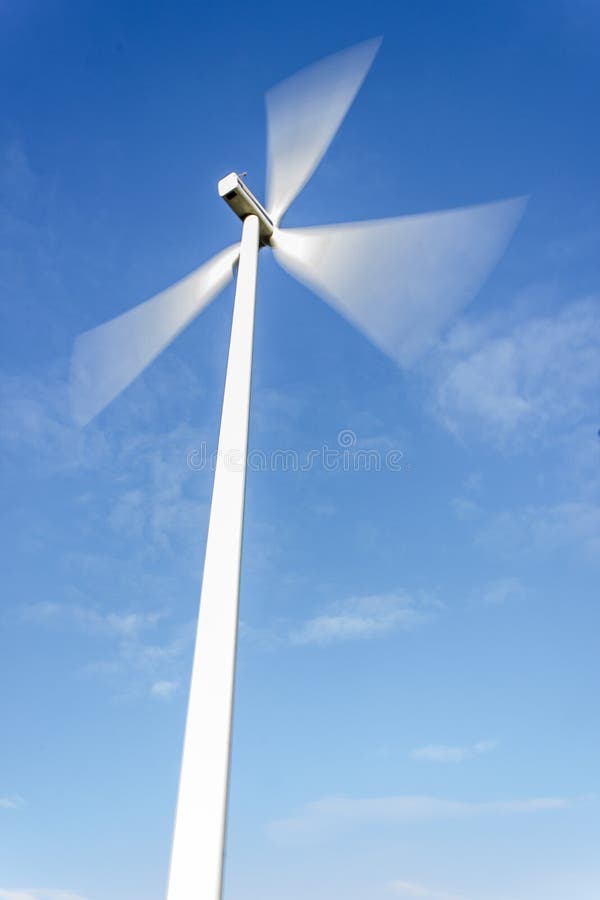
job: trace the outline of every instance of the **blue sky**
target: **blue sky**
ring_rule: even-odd
[[[1,0],[0,5],[0,411],[2,578],[0,621],[0,900],[157,900],[164,894],[211,480],[193,452],[215,449],[233,291],[231,285],[134,385],[82,432],[71,423],[65,392],[73,338],[162,289],[238,238],[237,222],[216,194],[216,181],[232,169],[244,170],[259,197],[265,188],[264,92],[303,65],[378,33],[385,40],[365,84],[322,164],[285,219],[296,226],[414,213],[529,194],[530,204],[506,254],[474,302],[415,365],[401,371],[324,304],[261,253],[250,445],[263,453],[338,447],[341,431],[351,431],[359,449],[402,454],[399,471],[251,471],[248,485],[225,899],[348,900],[595,900],[600,893],[598,786],[598,561],[600,557],[600,296],[597,108],[599,15],[591,0],[537,4],[329,4],[88,3]]]

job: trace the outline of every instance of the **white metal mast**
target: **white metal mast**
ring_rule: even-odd
[[[226,818],[236,646],[239,584],[243,518],[257,264],[259,245],[259,219],[255,214],[244,219],[226,376],[223,405],[201,593],[200,609],[190,691],[167,893],[167,900],[220,900],[222,891],[223,859]]]

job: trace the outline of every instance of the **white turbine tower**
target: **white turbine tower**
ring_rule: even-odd
[[[222,893],[223,853],[225,835],[251,372],[256,277],[259,248],[270,246],[281,265],[327,300],[391,358],[406,366],[431,345],[440,331],[474,295],[503,250],[522,211],[523,200],[514,199],[468,208],[374,221],[298,229],[280,229],[281,218],[320,162],[360,87],[381,42],[371,40],[318,62],[267,93],[268,149],[266,210],[234,172],[219,182],[219,193],[243,222],[241,243],[227,248],[173,286],[113,320],[81,335],[75,343],[72,364],[72,398],[74,415],[84,425],[122,391],[225,285],[239,262],[213,490],[167,892],[167,900],[220,900]]]

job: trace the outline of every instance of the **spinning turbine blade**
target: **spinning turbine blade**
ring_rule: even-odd
[[[227,248],[175,284],[125,313],[79,336],[75,343],[71,363],[71,406],[74,417],[79,424],[86,424],[126,388],[231,279],[233,267],[240,251],[237,244]]]
[[[267,208],[275,224],[279,223],[283,214],[308,180],[326,151],[348,110],[370,67],[381,42],[379,38],[367,41],[325,59],[301,71],[269,91],[266,96],[268,141]]]
[[[275,256],[284,268],[324,298],[388,355],[402,365],[409,365],[434,342],[435,338],[457,312],[471,300],[502,253],[524,208],[525,199],[517,199],[448,211],[371,221],[316,227],[277,230],[272,240]]]

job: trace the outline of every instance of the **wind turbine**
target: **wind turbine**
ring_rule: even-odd
[[[379,347],[401,365],[409,365],[432,344],[445,325],[472,298],[504,248],[522,212],[522,198],[460,209],[372,221],[282,230],[280,220],[323,157],[371,66],[381,40],[373,39],[336,54],[296,74],[267,93],[268,153],[266,209],[235,172],[219,181],[218,192],[243,222],[241,243],[230,246],[171,287],[124,314],[78,337],[73,351],[71,384],[73,412],[81,425],[89,421],[134,380],[231,279],[237,262],[238,270],[194,656],[166,900],[221,900],[226,819],[250,392],[256,279],[259,249],[270,246],[281,265],[327,300]]]

